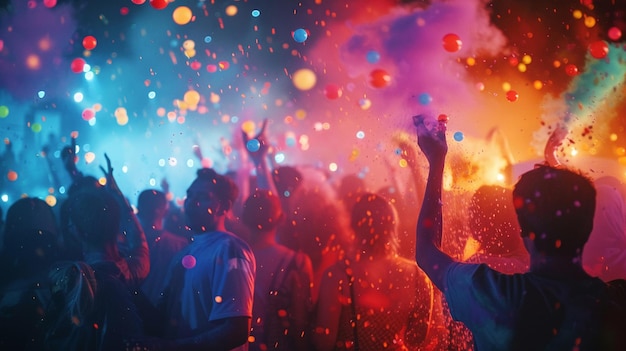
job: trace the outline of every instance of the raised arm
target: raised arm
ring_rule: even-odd
[[[446,287],[444,273],[455,260],[441,250],[442,233],[443,229],[442,208],[442,190],[443,174],[447,149],[445,130],[445,121],[436,122],[431,128],[426,127],[428,122],[423,115],[412,117],[417,130],[418,145],[428,160],[429,166],[428,176],[422,206],[419,214],[416,235],[416,261],[420,267],[440,290],[444,291]]]
[[[276,194],[276,188],[272,180],[270,166],[267,159],[270,148],[269,142],[267,139],[266,131],[268,119],[264,119],[261,129],[255,137],[251,139],[246,132],[242,132],[243,142],[250,159],[253,161],[255,167],[257,178],[257,185],[259,189],[269,190]],[[259,143],[259,147],[258,150],[254,151],[247,147],[249,142],[255,138]]]
[[[64,166],[66,170],[70,176],[73,183],[78,181],[84,175],[77,169],[76,164],[77,159],[76,156],[76,138],[72,136],[71,141],[71,145],[67,146],[62,149],[61,156]]]
[[[113,170],[109,157],[105,153],[105,157],[107,164],[107,169],[100,167],[106,177],[106,184],[107,190],[113,194],[120,206],[121,212],[121,218],[120,229],[122,233],[122,241],[120,244],[120,251],[126,263],[127,269],[120,267],[128,283],[132,285],[139,285],[148,274],[150,269],[149,250],[145,234],[130,204],[119,188],[113,174]]]

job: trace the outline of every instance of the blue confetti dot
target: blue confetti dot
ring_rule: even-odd
[[[462,141],[464,138],[464,136],[462,132],[458,131],[453,134],[453,136],[454,140],[458,142]]]
[[[212,37],[211,36],[207,36],[204,38],[204,42],[206,43],[210,43],[212,41]]]
[[[432,101],[432,97],[427,93],[421,93],[419,96],[419,103],[423,105],[427,105],[431,103]]]
[[[368,62],[372,64],[377,63],[380,59],[380,55],[377,51],[371,50],[373,51],[369,51],[366,56]]]
[[[296,29],[293,34],[293,38],[296,42],[301,43],[307,40],[308,36],[308,34],[305,29],[299,28],[300,29]]]
[[[261,145],[259,141],[256,139],[252,139],[247,142],[246,147],[250,152],[255,152],[259,150]]]
[[[253,11],[252,9],[251,15],[256,18],[257,17],[261,16],[260,15],[260,11],[258,9],[254,9]]]

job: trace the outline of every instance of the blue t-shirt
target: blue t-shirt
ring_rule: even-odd
[[[247,243],[232,234],[224,232],[211,232],[195,236],[192,243],[181,250],[173,259],[167,276],[164,299],[168,320],[166,335],[173,338],[192,337],[209,329],[211,321],[232,317],[252,316],[252,310],[256,265],[254,256]]]
[[[473,333],[476,349],[481,351],[498,350],[605,350],[605,336],[603,332],[604,313],[607,300],[607,286],[600,279],[589,277],[578,279],[550,279],[530,273],[508,275],[496,271],[483,264],[453,263],[446,273],[447,289],[445,295],[453,318],[464,323]]]

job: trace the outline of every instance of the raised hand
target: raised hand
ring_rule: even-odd
[[[448,149],[445,132],[446,132],[446,120],[441,120],[437,121],[428,118],[423,115],[418,115],[413,117],[413,122],[417,129],[418,145],[430,164],[432,165],[436,163],[442,164],[447,153]]]
[[[111,160],[105,152],[105,158],[107,163],[107,167],[106,171],[102,166],[98,166],[104,174],[106,178],[106,187],[112,192],[117,195],[122,197],[123,199],[123,194],[119,188],[117,183],[113,175],[113,168],[111,164]]]
[[[253,161],[255,165],[258,165],[264,161],[270,149],[270,145],[266,133],[266,128],[268,123],[268,119],[264,119],[261,129],[254,138],[250,138],[246,132],[242,130],[242,136],[244,145],[250,157]],[[249,141],[255,139],[259,142],[260,146],[257,151],[250,151],[247,146]]]
[[[72,179],[74,181],[82,176],[82,173],[77,169],[76,164],[77,159],[76,152],[76,138],[72,137],[71,140],[71,145],[67,146],[62,149],[61,156],[64,166],[64,167]]]

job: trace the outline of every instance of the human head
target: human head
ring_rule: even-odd
[[[219,174],[214,170],[210,168],[204,168],[197,171],[197,177],[187,190],[187,196],[184,204],[185,214],[187,218],[188,225],[196,232],[206,232],[216,230],[223,225],[226,214],[231,208],[238,195],[238,189],[235,183],[229,178]]]
[[[272,172],[272,178],[277,189],[278,194],[277,195],[283,198],[289,197],[299,188],[302,181],[302,175],[300,171],[294,167],[288,166],[282,166],[275,168]]]
[[[246,200],[243,206],[242,220],[245,225],[254,230],[263,232],[272,231],[282,222],[285,217],[282,208],[279,197],[268,190],[261,190],[257,190],[251,195]]]
[[[359,176],[355,174],[349,174],[342,177],[337,188],[337,195],[344,205],[347,211],[350,212],[357,198],[365,192],[366,192],[366,185],[364,179]]]
[[[58,234],[57,221],[51,207],[44,201],[38,198],[25,197],[18,200],[10,206],[7,212],[3,240],[4,238],[3,249],[5,254],[14,258],[12,261],[20,261],[24,265],[28,265],[32,267],[18,267],[36,269],[39,267],[52,262],[58,257]]]
[[[105,246],[115,244],[117,239],[117,235],[119,231],[121,218],[120,206],[112,195],[105,188],[99,189],[87,189],[73,193],[69,196],[65,205],[70,223],[70,227],[74,229],[79,239],[86,245],[99,248],[104,248]]]
[[[165,215],[168,209],[168,202],[166,194],[162,191],[151,189],[146,189],[141,192],[138,198],[137,205],[138,212],[137,215],[143,220],[147,220],[162,219]]]
[[[468,225],[473,238],[480,243],[482,250],[489,254],[505,255],[518,251],[523,248],[523,243],[519,235],[520,231],[519,225],[517,221],[515,210],[511,202],[512,196],[512,190],[501,186],[493,185],[483,185],[474,193],[471,199],[468,214]]]
[[[397,220],[397,214],[395,208],[384,198],[378,195],[371,193],[363,193],[356,201],[352,209],[350,225],[356,236],[357,250],[364,251],[373,256],[380,256],[390,252],[396,252],[398,247],[396,234]]]
[[[581,254],[584,245],[588,239],[592,229],[596,202],[596,191],[591,181],[586,177],[567,169],[541,165],[521,176],[513,191],[513,200],[521,230],[522,236],[532,241],[536,252],[549,256],[565,256],[574,257]]]

